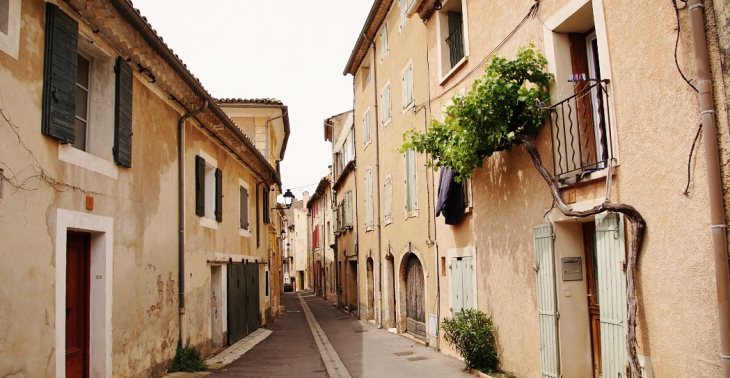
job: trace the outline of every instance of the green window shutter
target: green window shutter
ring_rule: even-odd
[[[196,156],[195,174],[196,206],[196,215],[201,216],[205,216],[205,160],[200,156]]]
[[[417,183],[417,172],[416,151],[412,149],[409,151],[411,155],[411,162],[410,166],[411,170],[410,175],[411,207],[412,210],[418,210]]]
[[[626,367],[628,363],[628,358],[626,352],[626,336],[627,330],[625,326],[627,317],[626,280],[626,274],[623,268],[626,257],[624,242],[624,225],[623,218],[618,214],[597,214],[595,219],[596,233],[596,254],[598,258],[598,284],[600,307],[601,360],[604,377],[626,377]]]
[[[559,362],[558,333],[558,316],[554,256],[552,232],[552,224],[533,225],[533,232],[536,268],[537,301],[540,341],[541,377],[558,377],[560,370]]]
[[[75,100],[77,67],[78,23],[52,3],[46,3],[46,22],[45,53],[42,109],[42,133],[56,138],[65,143],[75,143]]]
[[[248,191],[245,187],[241,186],[240,189],[240,228],[247,230],[249,229],[248,199],[249,197]]]
[[[270,188],[264,186],[263,191],[263,220],[264,224],[269,224],[269,217],[270,203],[269,198]]]
[[[114,141],[114,157],[116,162],[124,167],[131,168],[132,158],[132,93],[133,79],[132,68],[120,57],[118,57],[116,67],[115,96],[115,118]]]
[[[366,207],[365,212],[366,217],[365,222],[366,227],[373,227],[373,212],[372,189],[372,171],[368,169],[365,174],[365,203]]]

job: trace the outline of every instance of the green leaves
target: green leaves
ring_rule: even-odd
[[[431,120],[428,131],[424,133],[413,130],[404,133],[404,142],[401,151],[411,148],[431,156],[430,166],[449,166],[456,172],[458,182],[470,177],[474,170],[482,165],[482,159],[490,156],[495,152],[510,148],[514,141],[515,135],[519,133],[534,134],[544,123],[546,115],[536,104],[538,100],[544,103],[549,101],[548,85],[553,78],[552,74],[544,72],[548,62],[542,54],[531,46],[519,48],[516,60],[508,60],[503,57],[494,56],[487,65],[485,75],[473,83],[471,91],[464,95],[457,94],[453,98],[453,104],[447,107],[443,122]]]
[[[482,312],[474,309],[464,309],[452,318],[445,318],[441,325],[444,331],[444,339],[455,348],[455,349],[465,360],[466,367],[476,369],[484,372],[488,372],[496,370],[498,363],[497,351],[496,350],[493,324],[492,319]]]

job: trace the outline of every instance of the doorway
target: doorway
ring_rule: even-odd
[[[406,290],[406,313],[407,317],[406,326],[406,331],[418,337],[422,338],[426,338],[424,295],[424,278],[423,269],[420,261],[416,255],[411,254],[408,259],[406,266],[406,274],[405,278]]]
[[[89,345],[90,317],[89,313],[90,293],[90,234],[69,231],[67,235],[66,258],[66,338],[66,354],[66,378],[85,378],[89,376]]]

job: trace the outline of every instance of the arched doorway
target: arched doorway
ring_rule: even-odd
[[[424,294],[425,290],[423,269],[420,261],[415,254],[410,254],[406,263],[405,272],[405,285],[406,291],[405,295],[406,307],[406,331],[414,335],[422,338],[426,338],[425,315],[425,305]]]
[[[366,320],[373,320],[375,311],[374,310],[375,301],[374,298],[374,284],[373,263],[373,259],[368,257],[367,262],[367,310]]]

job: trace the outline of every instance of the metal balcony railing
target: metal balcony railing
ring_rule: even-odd
[[[589,80],[575,83],[580,89],[576,94],[553,105],[545,108],[549,113],[549,122],[552,134],[554,157],[553,161],[555,177],[561,181],[566,182],[606,168],[613,157],[612,150],[612,138],[606,87],[608,80]]]
[[[449,35],[446,39],[446,42],[449,47],[450,57],[450,63],[453,68],[464,56],[463,26],[463,21],[459,23],[459,24]]]

